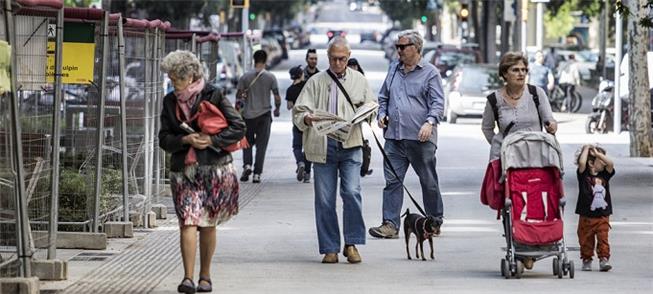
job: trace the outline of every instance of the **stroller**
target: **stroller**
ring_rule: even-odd
[[[541,260],[549,257],[553,257],[552,267],[553,275],[561,278],[569,274],[569,278],[574,278],[574,262],[568,259],[566,246],[563,231],[563,212],[565,204],[562,177],[562,156],[559,144],[553,135],[542,132],[533,132],[520,131],[510,134],[505,138],[501,148],[501,178],[504,182],[505,188],[504,206],[500,210],[502,217],[506,242],[506,256],[501,261],[501,273],[507,280],[512,276],[518,279],[522,276],[524,269],[524,260],[529,259],[533,262]]]

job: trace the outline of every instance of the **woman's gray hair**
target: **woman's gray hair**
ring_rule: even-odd
[[[192,52],[185,50],[176,50],[164,57],[161,63],[160,68],[162,71],[177,78],[187,78],[192,77],[193,81],[203,78],[204,75],[202,66],[198,58]]]
[[[414,30],[405,30],[398,33],[397,38],[397,42],[401,37],[408,38],[411,44],[412,42],[421,56],[422,53],[423,45],[424,42],[422,37],[418,31]]]
[[[338,46],[342,46],[346,48],[348,52],[351,52],[351,48],[346,38],[341,36],[336,36],[338,37],[334,37],[328,44],[327,53],[331,52],[332,48]]]

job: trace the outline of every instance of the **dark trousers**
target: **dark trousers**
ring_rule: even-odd
[[[581,258],[584,260],[591,260],[594,254],[595,249],[599,259],[604,258],[610,259],[610,247],[608,239],[608,233],[610,228],[608,216],[593,218],[582,216],[580,216],[579,219],[577,232],[579,240]]]
[[[292,135],[293,133],[293,139],[292,144],[293,152],[297,165],[302,161],[305,165],[305,172],[310,174],[311,168],[311,162],[305,159],[305,155],[303,151],[303,144],[302,139],[303,133],[295,126],[293,126]]]
[[[252,149],[256,146],[256,161],[254,165],[254,174],[262,174],[266,151],[270,136],[271,125],[272,119],[271,112],[267,112],[267,113],[252,119],[245,119],[247,129],[246,133],[246,137],[251,147],[243,149],[243,157],[244,165],[252,165],[253,157],[253,153]]]
[[[403,201],[404,192],[402,185],[409,165],[411,165],[419,178],[422,191],[422,196],[425,212],[429,215],[439,217],[443,217],[443,203],[439,187],[438,176],[436,170],[436,145],[430,142],[420,142],[416,140],[400,140],[386,139],[384,146],[387,156],[399,178],[398,180],[391,171],[387,163],[384,164],[384,174],[386,183],[383,193],[383,220],[392,222],[398,229],[400,225],[400,217]]]
[[[573,84],[565,83],[560,84],[560,85],[563,90],[565,94],[565,100],[564,104],[565,104],[567,111],[571,111],[571,106],[572,96],[574,92],[575,94],[575,87],[577,87]]]

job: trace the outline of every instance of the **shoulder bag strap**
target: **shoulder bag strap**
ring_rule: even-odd
[[[258,79],[263,73],[266,70],[264,69],[260,71],[252,81],[251,81],[246,90],[249,91],[249,90],[255,83]]]
[[[540,128],[541,127],[543,126],[542,121],[541,115],[539,110],[540,100],[539,102],[539,97],[537,93],[537,89],[534,85],[528,84],[527,83],[528,90],[531,95],[536,107],[536,111],[537,111],[540,124]]]

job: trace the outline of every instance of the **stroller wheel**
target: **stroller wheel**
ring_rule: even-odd
[[[563,268],[564,262],[563,264],[562,260],[558,259],[557,264],[557,270],[556,270],[558,278],[561,279],[563,276],[564,272]]]
[[[521,260],[517,260],[516,263],[515,273],[514,274],[517,279],[521,279],[522,275],[524,271],[524,265],[522,261]]]
[[[574,279],[574,263],[573,261],[569,261],[569,266],[568,264],[569,268],[568,270],[569,272],[569,277],[570,279]]]
[[[502,276],[503,276],[507,279],[509,279],[511,274],[510,273],[508,262],[506,259],[502,259],[501,262],[501,272]]]
[[[558,275],[558,262],[559,262],[557,257],[554,257],[553,260],[552,265],[553,275],[556,276]]]

